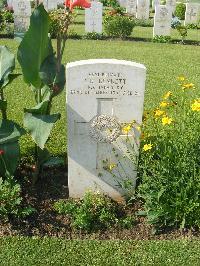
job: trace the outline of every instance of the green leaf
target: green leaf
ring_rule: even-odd
[[[26,133],[25,129],[24,129],[14,122],[10,120],[6,120],[2,119],[4,120],[0,120],[0,144],[4,144],[17,141],[22,135]]]
[[[40,77],[41,79],[44,83],[45,84],[49,86],[53,86],[58,85],[56,86],[60,89],[58,91],[54,91],[54,96],[61,92],[63,89],[65,85],[65,69],[64,65],[61,65],[61,68],[59,73],[57,73],[57,63],[56,58],[54,54],[51,54],[46,58],[41,67],[40,73]]]
[[[47,163],[48,159],[49,161],[50,155],[49,151],[45,148],[43,150],[39,148],[38,151],[38,160],[41,167],[46,161]]]
[[[2,155],[0,155],[0,176],[5,177],[6,177],[6,170],[8,171],[10,175],[13,175],[19,162],[20,150],[19,146],[18,141],[14,141],[16,142],[12,142],[1,144],[0,145],[0,150],[4,150],[4,154]]]
[[[24,77],[25,82],[32,85],[37,88],[40,88],[42,83],[39,74],[40,69],[43,62],[49,54],[52,54],[52,49],[48,35],[49,27],[49,22],[50,20],[48,14],[41,3],[34,11],[31,16],[30,21],[30,26],[23,39],[20,44],[18,51],[18,60],[21,66]]]
[[[30,113],[26,112],[24,118],[24,125],[27,129],[28,131],[31,135],[36,144],[42,149],[44,149],[44,146],[46,142],[47,141],[54,124],[60,117],[60,114],[45,115],[35,114]]]
[[[9,82],[9,74],[14,70],[15,66],[15,58],[13,54],[11,53],[10,52],[6,46],[0,46],[0,87],[2,87],[6,86]]]
[[[32,108],[27,109],[26,107],[24,110],[25,113],[39,114],[41,114],[39,115],[45,114],[48,107],[49,101],[44,101],[42,102],[36,106]]]

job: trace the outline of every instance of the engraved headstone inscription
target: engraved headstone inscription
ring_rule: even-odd
[[[153,36],[170,36],[171,32],[171,26],[172,14],[172,10],[169,6],[165,5],[159,5],[155,6],[154,24],[153,32]]]
[[[149,19],[150,4],[150,0],[137,0],[137,12],[136,17],[137,19],[141,19],[145,20]]]
[[[192,24],[197,24],[200,19],[200,3],[187,3],[186,6],[185,21],[185,25]]]
[[[135,155],[138,153],[140,131],[134,126],[127,135],[123,130],[123,126],[130,122],[140,126],[142,119],[145,85],[146,69],[143,65],[136,63],[127,61],[111,59],[94,59],[74,62],[67,65],[67,106],[68,128],[68,174],[69,196],[75,198],[79,198],[83,196],[86,190],[100,190],[114,199],[122,202],[125,191],[118,185],[130,179],[135,186],[137,167],[131,160],[130,156],[127,152],[128,147],[132,150]]]
[[[22,37],[26,31],[27,31],[30,24],[31,9],[31,5],[29,0],[14,0],[12,4],[13,5],[14,15],[14,28],[15,36],[18,37]]]
[[[136,10],[137,4],[137,0],[127,0],[126,12],[131,15],[132,15],[136,17]]]

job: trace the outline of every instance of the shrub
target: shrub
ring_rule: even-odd
[[[154,35],[153,42],[160,43],[167,43],[171,42],[171,37],[169,36],[156,35],[155,37]]]
[[[186,5],[184,3],[180,3],[176,5],[175,14],[175,16],[179,18],[180,20],[184,20],[185,18]]]
[[[8,23],[13,23],[14,21],[13,13],[11,11],[4,9],[0,11],[2,12],[1,13],[3,20],[4,21]]]
[[[181,228],[188,227],[200,227],[200,169],[199,165],[200,149],[200,138],[198,133],[200,129],[200,101],[198,97],[200,96],[193,83],[189,82],[186,78],[182,76],[178,78],[180,83],[178,89],[173,93],[169,91],[164,95],[160,104],[155,110],[151,110],[144,117],[144,121],[143,125],[144,131],[142,135],[140,163],[139,164],[139,171],[142,179],[142,183],[139,187],[139,194],[144,200],[144,207],[149,222],[157,227],[168,226],[176,226]]]
[[[54,206],[55,210],[59,213],[68,215],[71,219],[72,223],[71,224],[72,228],[85,230],[90,231],[101,229],[105,229],[118,224],[124,228],[130,228],[134,223],[134,219],[132,216],[124,217],[124,212],[121,206],[116,203],[106,196],[101,194],[98,192],[94,193],[90,191],[85,193],[84,198],[80,201],[71,200],[67,201],[61,200],[55,203]]]
[[[85,34],[83,38],[86,39],[96,40],[100,40],[104,39],[104,35],[96,32],[89,32]]]
[[[120,6],[117,0],[101,0],[101,2],[103,5],[103,6],[115,8],[117,7],[121,7]]]
[[[107,35],[111,37],[117,37],[124,38],[130,36],[135,25],[135,21],[129,17],[127,16],[116,15],[110,16],[111,15],[106,15],[104,19],[104,29]]]
[[[13,179],[14,178],[7,178],[4,182],[2,178],[0,178],[0,218],[8,219],[11,216],[22,217],[22,218],[27,216],[31,214],[31,213],[36,210],[30,207],[24,208],[23,209],[22,204],[21,189],[19,184],[16,183]]]

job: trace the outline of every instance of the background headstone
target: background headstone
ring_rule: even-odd
[[[136,12],[137,4],[137,0],[127,0],[126,11],[127,13],[132,15],[136,17]]]
[[[137,0],[137,11],[136,18],[139,19],[149,19],[150,2],[150,1],[151,0]]]
[[[28,30],[30,23],[31,9],[31,5],[29,0],[17,0],[19,1],[14,0],[12,4],[13,5],[14,15],[14,32],[16,37],[22,37],[27,30]]]
[[[85,32],[93,32],[102,33],[102,18],[103,8],[103,4],[99,2],[92,1],[91,3],[91,7],[85,9]]]
[[[44,0],[42,1],[44,6],[44,8],[47,10],[45,11],[50,11],[56,9],[57,9],[58,1],[56,0]]]
[[[68,140],[68,174],[69,196],[75,198],[79,198],[83,196],[86,190],[90,189],[95,190],[100,190],[107,194],[114,199],[119,201],[124,200],[122,196],[124,192],[119,186],[119,182],[131,180],[134,187],[137,173],[135,166],[128,156],[127,151],[128,145],[127,139],[127,135],[121,131],[121,125],[125,123],[130,123],[134,120],[141,125],[142,119],[145,85],[146,69],[143,65],[132,62],[112,59],[96,59],[74,62],[67,65],[67,92]],[[134,137],[132,132],[129,137],[135,147],[136,154],[139,146],[139,131],[134,130]],[[115,177],[105,169],[105,161],[110,164],[117,164],[119,159],[121,164],[113,169]],[[118,153],[118,157],[114,156]]]
[[[185,25],[190,24],[197,24],[200,19],[200,3],[187,3],[186,6],[185,21]]]
[[[156,5],[160,5],[160,0],[156,0],[152,1],[152,8],[153,6],[154,10]]]
[[[118,0],[119,3],[121,7],[126,8],[127,6],[127,1],[129,0]]]
[[[170,7],[171,7],[172,11],[172,13],[174,13],[176,9],[176,0],[166,0],[166,5]]]
[[[153,36],[157,36],[155,35],[162,36],[170,36],[171,34],[171,26],[172,14],[172,10],[169,6],[165,5],[158,5],[156,6],[155,7],[154,24],[153,32]]]

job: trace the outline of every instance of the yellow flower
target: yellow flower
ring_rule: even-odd
[[[157,109],[156,111],[155,109],[155,117],[159,117],[163,115],[165,115],[165,111]]]
[[[165,107],[169,105],[169,103],[168,103],[164,101],[160,103],[160,107]]]
[[[153,146],[153,144],[146,144],[143,146],[143,150],[146,151],[151,150]]]
[[[169,98],[171,95],[172,97],[172,92],[170,91],[168,91],[163,97],[165,100]]]
[[[126,134],[128,134],[132,128],[132,126],[133,125],[129,124],[127,125],[122,128],[122,132]]]
[[[191,109],[194,111],[200,111],[200,99],[196,99],[198,100],[195,100],[193,104],[191,105]]]
[[[136,126],[136,128],[140,133],[141,131],[141,127],[140,126]]]
[[[178,80],[182,82],[185,81],[186,78],[184,76],[180,76],[176,78],[178,79]]]
[[[162,124],[164,125],[168,125],[172,123],[173,121],[173,119],[166,116],[162,118]]]
[[[109,165],[109,170],[112,171],[114,167],[115,169],[116,165],[117,164],[112,163]]]
[[[195,88],[195,85],[192,83],[186,83],[182,85],[182,88],[185,89],[191,89]]]

